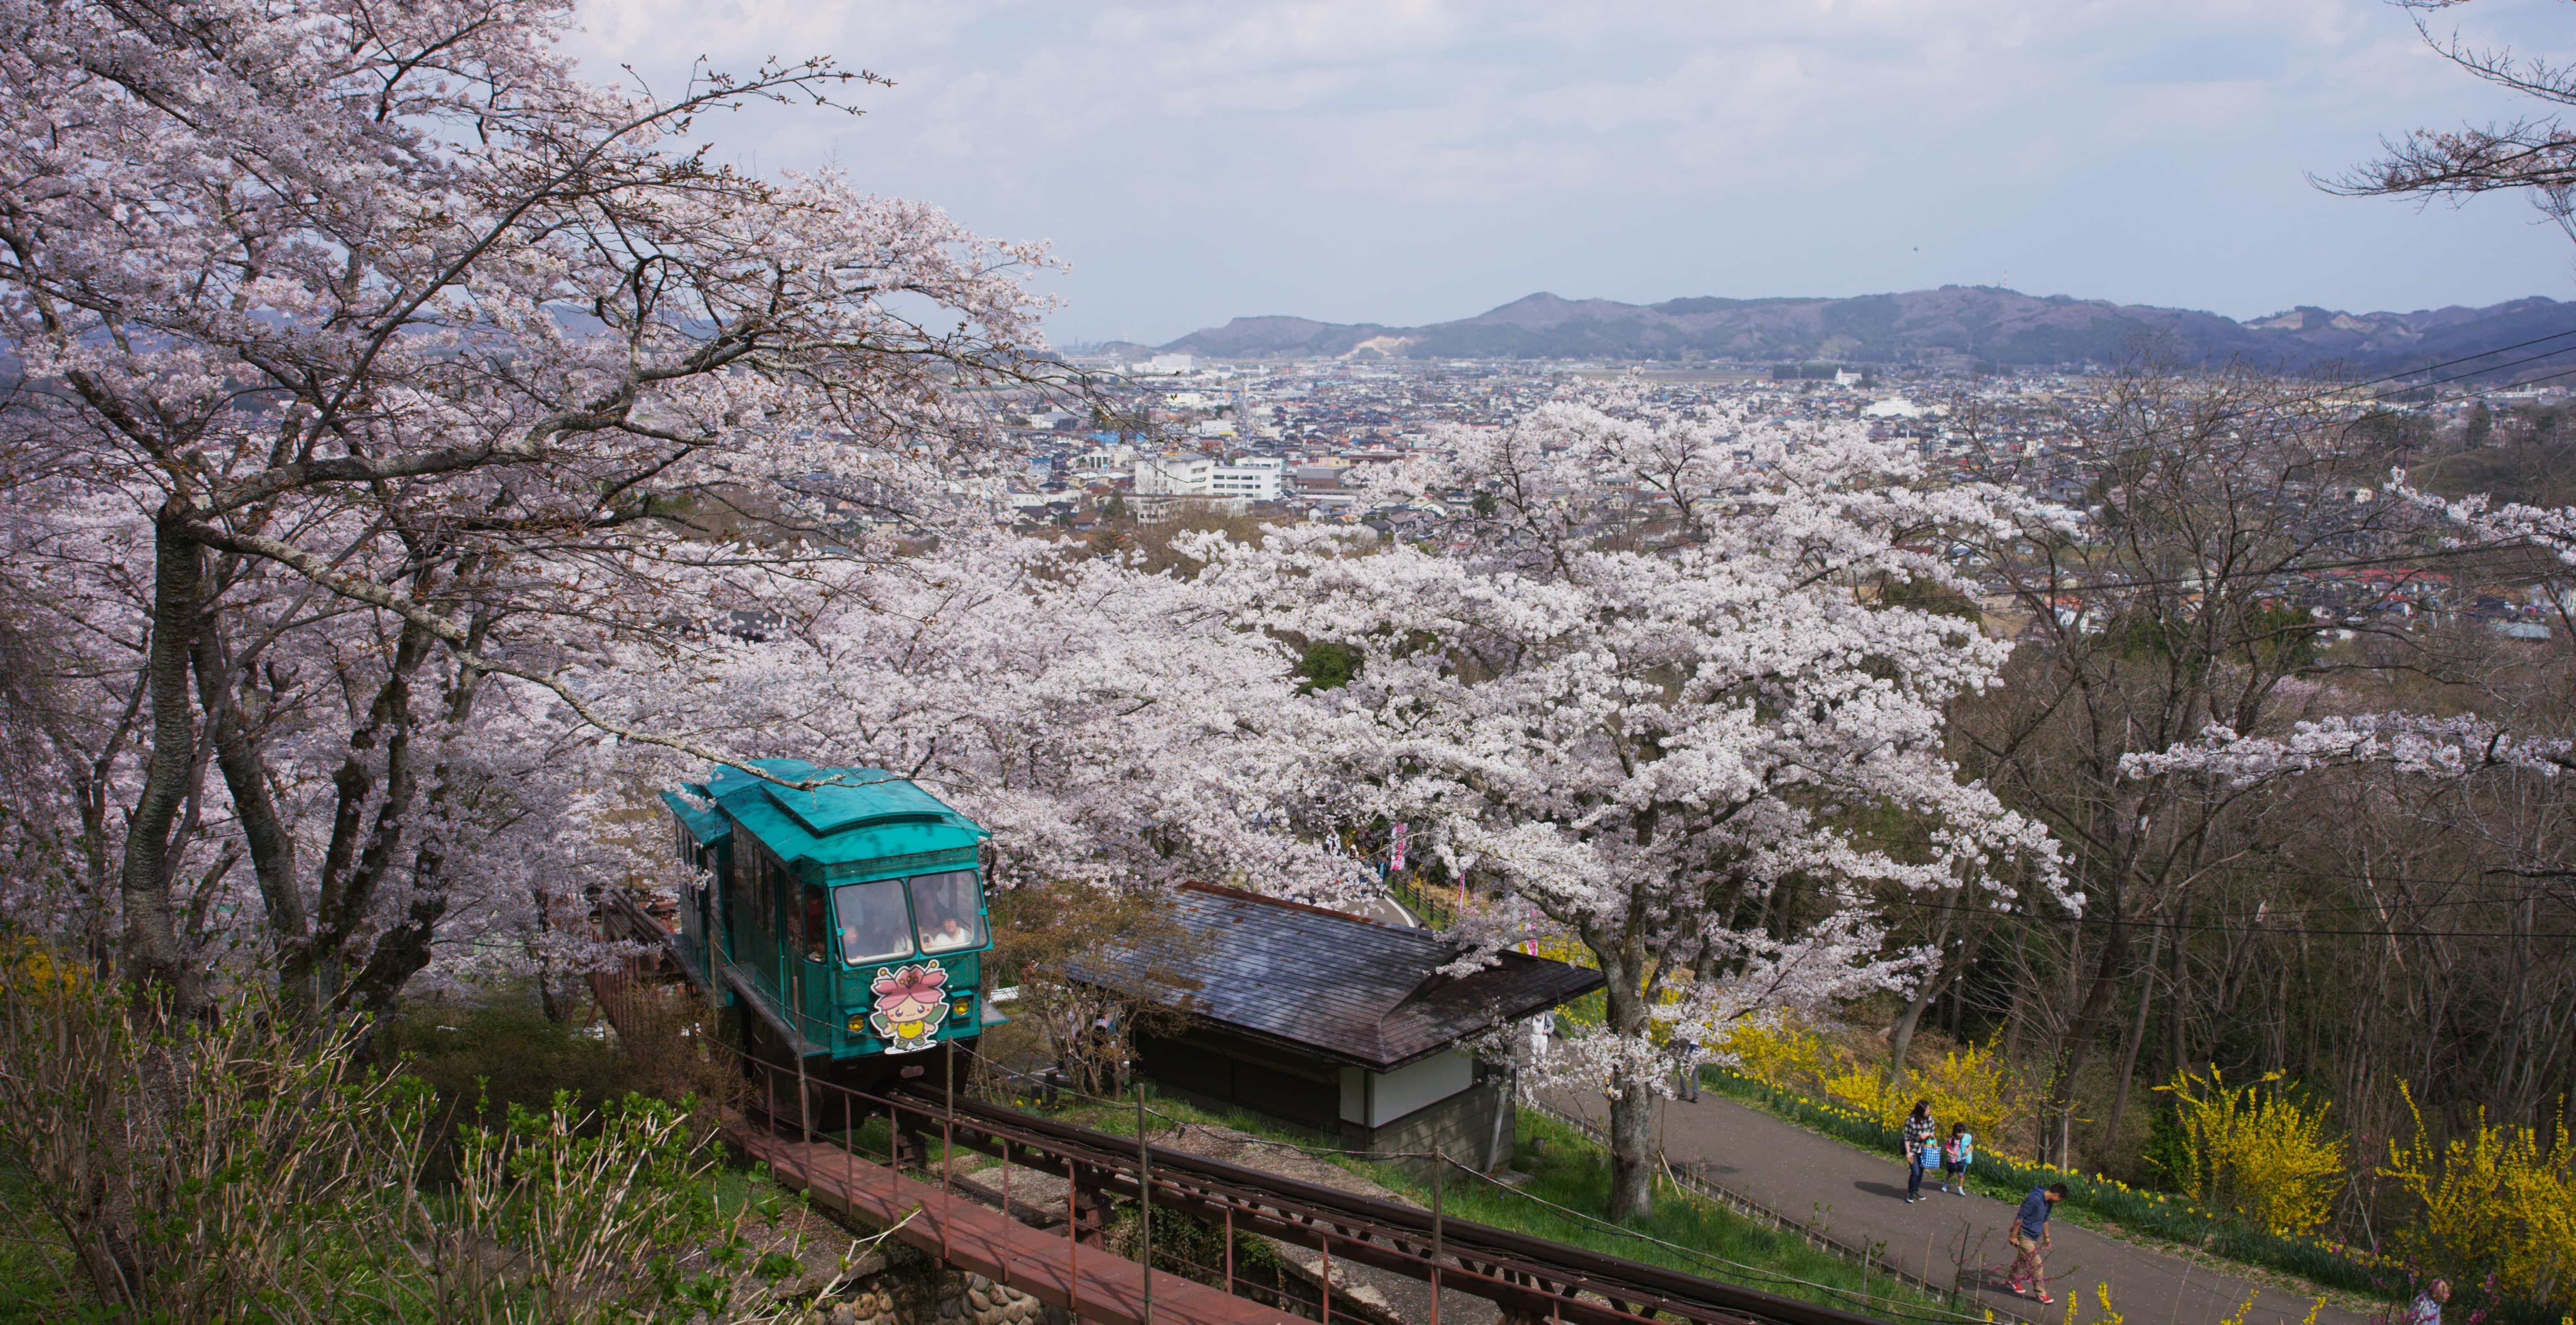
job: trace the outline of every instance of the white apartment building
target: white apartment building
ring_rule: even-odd
[[[1159,519],[1184,500],[1223,506],[1229,514],[1242,514],[1251,502],[1280,500],[1285,492],[1285,463],[1278,458],[1250,458],[1226,463],[1206,455],[1170,453],[1137,459],[1134,471],[1134,487],[1141,517]]]
[[[1140,496],[1204,496],[1210,494],[1213,474],[1218,465],[1216,458],[1203,455],[1166,453],[1158,456],[1138,457],[1134,470],[1134,490]]]
[[[1135,463],[1136,455],[1133,447],[1122,444],[1090,450],[1073,457],[1068,466],[1078,474],[1106,476],[1111,471],[1125,470]]]
[[[1172,518],[1185,506],[1208,506],[1216,501],[1212,493],[1212,479],[1219,462],[1212,456],[1184,453],[1166,453],[1158,456],[1139,456],[1134,467],[1134,507],[1139,518],[1151,521]],[[1240,514],[1239,507],[1228,510],[1227,514]]]
[[[1278,501],[1284,496],[1286,462],[1278,458],[1249,457],[1215,466],[1210,475],[1210,495],[1254,501]]]

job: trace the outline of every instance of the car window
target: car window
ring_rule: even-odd
[[[980,905],[980,892],[973,870],[918,876],[910,881],[920,946],[926,954],[982,947],[985,942],[985,927]]]
[[[840,950],[844,961],[855,964],[912,956],[913,946],[902,881],[889,879],[845,886],[836,890],[835,903]]]

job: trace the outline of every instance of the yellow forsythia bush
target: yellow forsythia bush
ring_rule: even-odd
[[[1857,1066],[1824,1074],[1820,1085],[1828,1098],[1852,1110],[1875,1118],[1889,1127],[1899,1127],[1917,1100],[1928,1100],[1939,1130],[1945,1137],[1953,1125],[1964,1123],[1986,1149],[1998,1143],[2019,1099],[2019,1078],[1992,1045],[1968,1045],[1947,1052],[1939,1062],[1900,1081],[1888,1081],[1876,1066]]]
[[[1746,1021],[1737,1023],[1722,1042],[1708,1047],[1720,1057],[1733,1057],[1741,1074],[1780,1090],[1804,1092],[1835,1071],[1835,1058],[1822,1038],[1788,1021]]]
[[[2307,1235],[2324,1223],[2345,1176],[2345,1143],[2324,1126],[2328,1105],[2307,1106],[2277,1072],[2249,1085],[2228,1086],[2215,1068],[2206,1077],[2183,1071],[2157,1090],[2172,1095],[2185,1142],[2186,1172],[2174,1175],[2204,1207],[2233,1212],[2253,1226],[2284,1236]]]
[[[89,977],[88,969],[74,960],[68,960],[57,950],[33,938],[20,937],[14,940],[0,940],[0,992],[12,997],[40,997],[69,992],[84,987]]]
[[[1929,1098],[1944,1135],[1952,1125],[1964,1123],[1988,1148],[1999,1143],[2020,1099],[2021,1082],[2018,1074],[1991,1042],[1981,1045],[1968,1045],[1946,1052],[1940,1061],[1913,1076],[1916,1097]]]
[[[1878,1069],[1855,1067],[1833,1072],[1822,1080],[1822,1088],[1828,1099],[1890,1127],[1899,1127],[1909,1113],[1916,1096],[1905,1085],[1888,1083]]]
[[[2576,1298],[2569,1290],[2576,1279],[2576,1152],[2563,1116],[2547,1136],[2527,1125],[2490,1125],[2481,1111],[2475,1131],[2436,1145],[2407,1086],[2400,1086],[2414,1124],[2413,1136],[2403,1145],[2392,1138],[2389,1164],[2380,1174],[2395,1179],[2418,1207],[2418,1216],[2397,1234],[2403,1251],[2456,1277],[2473,1278],[2493,1273],[2506,1294],[2540,1302],[2563,1302]]]
[[[1737,1056],[1740,1073],[1778,1089],[1821,1098],[1846,1111],[1899,1128],[1917,1099],[1928,1099],[1943,1135],[1954,1124],[1965,1123],[1987,1148],[1998,1143],[2018,1105],[2021,1079],[1992,1044],[1962,1046],[1945,1053],[1939,1061],[1903,1079],[1891,1081],[1883,1062],[1855,1060],[1812,1031],[1786,1021],[1774,1025],[1742,1024],[1719,1049]]]

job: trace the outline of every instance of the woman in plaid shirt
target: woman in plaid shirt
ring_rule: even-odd
[[[1938,1166],[1939,1152],[1937,1126],[1932,1116],[1928,1099],[1922,1099],[1917,1102],[1903,1127],[1902,1138],[1908,1162],[1908,1190],[1906,1199],[1910,1203],[1919,1201],[1926,1166]]]

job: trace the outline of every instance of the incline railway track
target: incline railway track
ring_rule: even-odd
[[[1116,1262],[1143,1288],[1142,1304],[1065,1302],[1052,1290],[1040,1294],[1086,1318],[1152,1320],[1155,1289],[1198,1288],[1166,1270],[1149,1277],[1094,1245],[1117,1202],[1152,1215],[1180,1214],[1225,1231],[1226,1265],[1199,1267],[1236,1292],[1230,1251],[1235,1233],[1251,1233],[1317,1251],[1325,1264],[1322,1315],[1331,1320],[1330,1265],[1339,1258],[1431,1284],[1433,1325],[1443,1292],[1486,1298],[1512,1320],[1580,1325],[1637,1325],[1676,1321],[1704,1325],[1884,1325],[1881,1319],[1468,1221],[1398,1204],[1073,1124],[970,1097],[928,1077],[946,1066],[927,1052],[921,1077],[880,1092],[862,1090],[736,1049],[748,1080],[741,1106],[727,1111],[727,1127],[748,1152],[794,1169],[799,1181],[856,1213],[896,1211],[925,1192],[980,1203],[1017,1227],[989,1239],[1004,1282],[1060,1279],[1078,1294],[1081,1262]],[[592,979],[603,1006],[616,1022],[637,979],[669,972],[668,955]],[[952,1178],[948,1156],[970,1150],[999,1160],[1000,1190]],[[1060,1189],[1039,1205],[1010,1190],[1014,1172],[1043,1176]],[[933,1219],[938,1244],[924,1248],[954,1261],[948,1221]],[[1060,1223],[1071,1236],[1031,1235]],[[883,1119],[883,1145],[864,1142]],[[906,1238],[920,1246],[932,1233],[925,1227]]]
[[[1505,1311],[1537,1320],[1609,1325],[1660,1319],[1716,1323],[1775,1322],[1779,1325],[1864,1325],[1870,1318],[1356,1194],[1148,1143],[1144,1148],[1153,1208],[1315,1249],[1322,1255],[1373,1266],[1494,1302]],[[1130,1140],[962,1096],[950,1100],[933,1091],[905,1091],[939,1114],[954,1143],[1026,1167],[1034,1155],[1038,1169],[1068,1161],[1092,1168],[1101,1191],[1136,1200],[1136,1144]]]
[[[1110,1202],[1145,1203],[1155,1215],[1181,1214],[1232,1234],[1251,1233],[1316,1250],[1327,1268],[1337,1259],[1405,1275],[1445,1291],[1486,1298],[1512,1317],[1573,1325],[1643,1325],[1656,1320],[1712,1325],[1880,1325],[1873,1318],[1530,1236],[1046,1118],[919,1082],[880,1095],[807,1079],[801,1089],[790,1070],[761,1062],[753,1067],[761,1093],[742,1114],[750,1125],[846,1150],[874,1170],[924,1172],[946,1193],[979,1198],[1024,1223],[1065,1224],[1080,1239],[1096,1237]],[[1003,1187],[958,1184],[933,1157],[973,1151],[1000,1160]],[[1038,1205],[1008,1190],[1014,1170],[1065,1183],[1064,1209]],[[850,1142],[878,1119],[886,1120],[887,1149],[871,1154]]]

